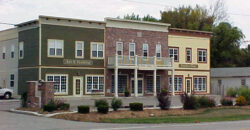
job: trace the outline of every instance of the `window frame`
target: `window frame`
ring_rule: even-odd
[[[98,77],[98,88],[97,90],[99,90],[99,92],[96,93],[103,94],[104,94],[105,90],[105,76],[103,75],[97,75],[93,74],[95,75],[90,74],[86,74],[88,75],[85,75],[85,94],[93,94],[93,92],[91,92],[95,89],[93,89],[94,84],[93,86],[93,80],[94,78],[93,77]],[[92,84],[91,89],[92,91],[90,92],[86,91],[88,90],[87,84],[88,80],[88,77],[92,77]],[[100,86],[99,85],[100,85],[99,80],[100,82],[100,77],[103,77],[103,90],[104,91],[100,92]]]
[[[6,60],[7,56],[6,58],[6,47],[4,45],[2,48],[2,59],[5,60]]]
[[[59,88],[60,92],[55,92],[54,90],[54,94],[57,95],[68,95],[68,91],[69,81],[68,77],[69,78],[68,74],[46,74],[45,77],[46,80],[44,81],[48,81],[48,76],[53,76],[53,81],[51,82],[54,82],[54,77],[56,76],[60,76],[60,87]],[[61,92],[61,77],[64,76],[66,77],[66,89],[65,87],[66,91],[65,92]]]
[[[246,86],[246,79],[242,78],[241,81],[241,86]]]
[[[142,47],[142,56],[146,58],[150,57],[149,56],[149,47],[148,43],[144,43]],[[147,56],[144,56],[144,51],[146,51]],[[147,49],[148,50],[144,50],[144,45]]]
[[[129,53],[129,57],[134,57],[136,56],[136,44],[134,43],[129,43]],[[130,45],[134,45],[134,50],[131,50]],[[134,56],[131,56],[131,53],[130,52],[134,51],[132,52],[134,52]]]
[[[186,62],[188,63],[192,63],[192,48],[186,48]],[[190,51],[190,61],[188,61],[188,58],[187,51]]]
[[[123,54],[123,42],[116,42],[116,53],[118,56],[122,56]],[[121,44],[121,50],[118,50],[118,44]],[[121,51],[121,55],[118,54],[118,51]]]
[[[47,44],[47,56],[51,58],[64,58],[64,40],[58,39],[48,39]],[[49,48],[50,41],[54,41],[55,43],[55,49],[54,47],[55,51],[55,55],[50,55],[50,46]],[[59,48],[56,47],[57,41],[61,41],[62,43],[62,49],[61,47],[62,51],[62,55],[60,56],[61,55],[57,55],[57,49]]]
[[[10,74],[10,87],[13,87],[15,86],[15,75],[14,74]],[[12,78],[13,75],[13,80]],[[13,86],[12,85],[13,82]]]
[[[102,42],[91,42],[90,47],[90,53],[91,59],[104,59],[105,52],[105,48],[104,50],[105,46],[103,45],[106,45]],[[92,53],[93,49],[92,51],[92,46],[93,44],[97,44],[97,48],[96,52],[97,50],[97,57],[93,57]],[[98,46],[101,45],[103,46],[102,50],[103,54],[101,58],[100,56],[99,58],[98,53],[100,50],[98,49],[99,47]]]
[[[207,49],[199,48],[197,50],[197,63],[207,63],[208,59],[208,56]],[[202,61],[199,61],[199,51],[202,51]],[[206,54],[206,61],[203,61],[203,54],[205,50]]]
[[[13,59],[14,57],[15,59],[15,46],[13,45],[11,45],[10,57]]]
[[[24,42],[22,41],[20,42],[19,43],[19,48],[18,53],[19,59],[23,59],[24,57]],[[22,52],[22,57],[21,54],[21,50]]]
[[[162,49],[161,44],[156,44],[155,53],[156,58],[161,58],[162,56]],[[160,46],[160,50],[159,54],[160,52],[160,57],[157,56],[157,52],[158,54],[157,50],[157,46]]]
[[[208,79],[207,76],[193,76],[193,89],[195,92],[207,92],[207,88],[208,86],[207,85],[209,84],[207,83]],[[201,90],[199,90],[199,84],[197,86],[195,82],[195,79],[198,78],[198,83],[199,83],[199,79],[202,78],[202,82],[203,82],[203,79],[205,78],[205,90],[203,90],[202,86],[204,83],[201,83]],[[198,87],[197,89],[196,87]],[[195,85],[196,85],[196,86]]]
[[[177,84],[174,84],[177,86],[177,90],[174,91],[177,92],[183,92],[184,88],[184,76],[182,75],[175,75],[174,78],[178,78],[177,79]],[[170,86],[172,85],[171,81],[172,83],[172,78],[171,80],[172,76],[170,74],[168,77],[168,88],[169,88],[171,87]],[[178,90],[179,82],[179,78],[182,78],[182,83],[181,81],[182,85],[180,89],[180,91]],[[172,86],[171,89],[168,90],[170,91],[171,93],[172,91],[169,90],[171,90],[172,88]],[[175,79],[174,80],[175,83]],[[175,86],[174,87],[175,89]]]
[[[169,53],[169,57],[171,57],[170,54],[170,49],[173,49],[173,58],[175,56],[174,52],[175,48],[177,50],[177,54],[175,55],[177,55],[177,59],[174,58],[174,62],[179,62],[179,47],[172,47],[172,46],[168,48]]]
[[[75,41],[75,58],[83,59],[84,57],[84,41]],[[82,44],[81,52],[82,50],[82,56],[77,56],[77,51],[81,49],[79,49],[77,48],[77,44],[80,43]]]

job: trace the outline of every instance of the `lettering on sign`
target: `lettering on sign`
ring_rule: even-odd
[[[93,61],[89,60],[82,60],[68,59],[64,59],[63,62],[63,64],[68,65],[93,65]]]
[[[179,67],[182,68],[198,68],[198,64],[179,64]]]

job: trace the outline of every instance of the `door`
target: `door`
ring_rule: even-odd
[[[82,96],[83,94],[83,77],[73,77],[73,95],[76,96]]]
[[[138,95],[141,96],[143,96],[143,79],[142,78],[138,78],[138,88],[137,92],[138,90]],[[131,94],[134,95],[134,79],[132,79],[131,82]]]
[[[191,79],[186,79],[186,93],[190,95],[191,93]]]

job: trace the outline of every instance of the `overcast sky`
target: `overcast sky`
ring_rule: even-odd
[[[155,17],[160,18],[160,11],[172,7],[177,7],[180,5],[194,5],[198,4],[202,6],[208,6],[215,0],[0,0],[0,22],[12,23],[15,24],[23,22],[30,20],[37,19],[39,15],[43,15],[54,16],[75,18],[91,20],[102,20],[106,17],[113,17],[122,16],[128,13],[131,14],[133,12],[142,16],[148,14],[149,14]],[[237,26],[242,30],[246,37],[245,40],[250,40],[250,9],[249,11],[250,1],[248,0],[225,0],[226,6],[230,15],[229,20],[233,25]],[[6,29],[12,27],[7,25],[0,24],[0,30]],[[153,4],[147,4],[151,2]]]

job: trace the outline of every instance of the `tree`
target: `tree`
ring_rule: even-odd
[[[130,16],[130,14],[125,15],[123,18],[123,19],[132,20],[145,21],[158,22],[160,21],[156,18],[148,14],[146,16],[140,17],[139,14],[134,14],[133,12]],[[119,18],[121,17],[116,17]]]

